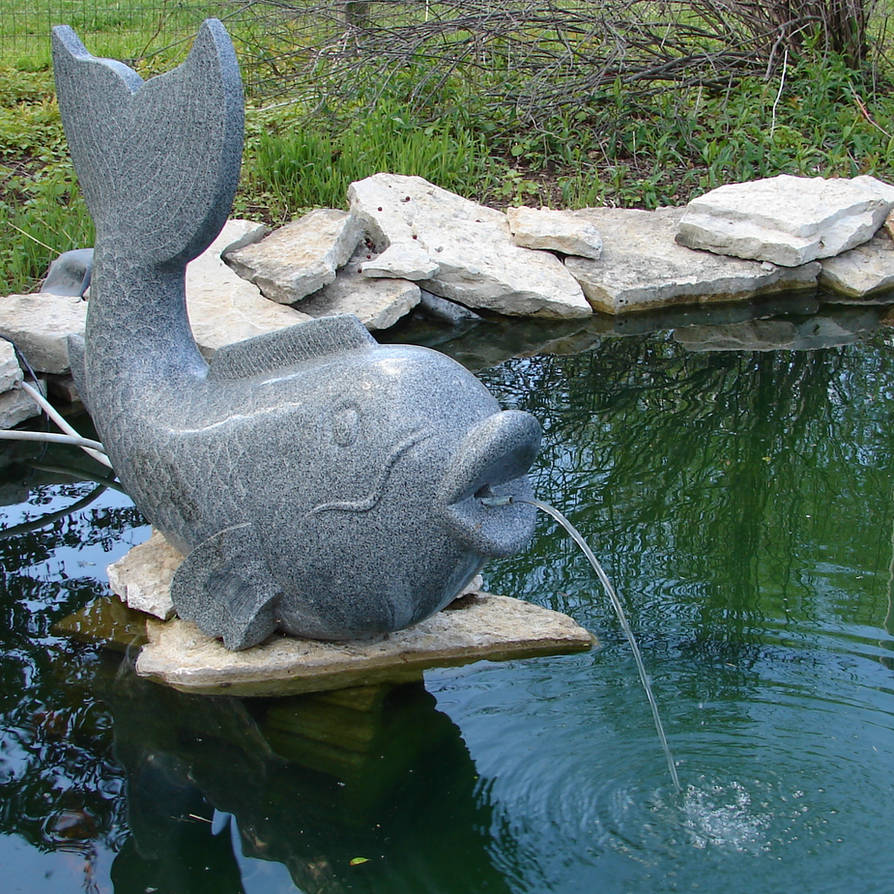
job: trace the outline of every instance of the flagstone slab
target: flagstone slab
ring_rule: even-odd
[[[248,696],[277,696],[420,678],[425,668],[461,664],[483,659],[494,660],[585,651],[593,647],[595,638],[566,615],[516,599],[480,592],[481,580],[477,578],[466,592],[445,609],[415,626],[368,641],[329,643],[275,635],[256,647],[237,652],[227,650],[220,641],[201,633],[195,625],[175,617],[163,622],[145,614],[147,642],[136,660],[137,673],[186,692]],[[157,614],[165,614],[164,603],[169,597],[170,579],[183,557],[157,533],[110,567],[109,580],[115,593],[128,595],[129,609],[135,605],[130,596],[138,594],[140,604],[158,606]],[[83,637],[89,620],[78,616],[68,625]],[[134,636],[134,614],[128,611],[125,638]],[[106,629],[103,637],[115,643],[123,638]]]
[[[894,241],[886,227],[882,227],[869,241],[833,258],[823,259],[819,283],[846,299],[872,301],[886,298],[890,301],[894,301],[892,294],[894,287]]]
[[[553,254],[519,247],[512,242],[505,214],[442,189],[421,178],[391,174],[377,174],[351,184],[349,194],[351,211],[361,222],[379,252],[393,245],[415,242],[437,266],[437,272],[418,284],[427,291],[473,308],[482,308],[513,316],[539,316],[559,318],[590,316],[592,312],[578,284]]]
[[[797,266],[817,259],[835,256],[869,240],[883,223],[892,206],[891,187],[869,177],[849,179],[783,176],[721,186],[689,202],[679,224],[677,239],[681,245],[742,258],[762,260],[785,266]]]
[[[187,311],[194,337],[203,355],[208,359],[222,346],[290,326],[310,318],[306,315],[288,306],[272,302],[262,295],[258,286],[241,277],[224,261],[223,256],[258,242],[268,230],[264,225],[247,220],[233,219],[228,221],[213,243],[198,257],[188,264],[186,272]]]
[[[750,299],[756,296],[815,287],[820,266],[817,262],[791,268],[765,262],[728,257],[704,251],[696,251],[681,245],[675,239],[680,220],[685,212],[683,208],[663,208],[653,211],[607,208],[590,208],[578,213],[589,219],[602,235],[603,249],[599,260],[571,257],[565,258],[565,266],[579,281],[588,300],[595,309],[614,315],[685,304],[720,303]]]
[[[4,340],[0,340],[0,392],[5,392],[12,388],[23,380],[23,372],[20,366],[13,347],[10,343]]]
[[[70,372],[68,349],[68,336],[73,335],[83,336],[86,324],[87,302],[76,296],[65,296],[48,293],[39,292],[23,295],[11,295],[0,299],[0,334],[11,338],[35,371],[61,374]]]
[[[362,238],[363,232],[354,216],[338,209],[316,209],[276,230],[259,242],[227,253],[226,262],[242,277],[257,285],[266,298],[282,304],[292,304],[313,293],[335,280],[336,270],[348,261]]]
[[[371,332],[390,328],[413,309],[420,302],[421,290],[417,284],[405,279],[366,276],[362,268],[363,263],[369,253],[362,243],[346,265],[341,268],[333,282],[296,305],[302,313],[317,317],[339,314],[354,314]]]
[[[10,429],[30,418],[38,416],[42,413],[37,405],[23,390],[13,389],[0,394],[0,429]]]
[[[411,241],[392,244],[382,252],[368,260],[362,260],[360,266],[361,273],[368,277],[400,278],[413,281],[427,279],[437,273],[439,266],[417,242]]]
[[[602,239],[599,232],[586,217],[578,212],[521,206],[508,208],[506,214],[514,243],[525,248],[550,250],[569,255],[598,259],[602,251]]]
[[[421,623],[371,642],[331,643],[276,636],[253,648],[236,653],[226,649],[220,641],[203,635],[194,624],[177,619],[166,622],[150,620],[147,624],[148,643],[142,648],[136,663],[137,673],[185,692],[245,696],[277,696],[420,678],[426,668],[463,664],[483,659],[496,660],[586,651],[594,646],[594,636],[563,614],[509,597],[483,593],[469,595]]]

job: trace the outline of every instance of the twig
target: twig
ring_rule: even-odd
[[[784,51],[783,64],[778,91],[772,107],[770,135],[771,139],[774,133],[776,124],[776,116],[777,108],[781,98],[784,88],[787,70],[788,56],[788,48],[786,47]]]
[[[867,122],[877,129],[889,139],[894,139],[890,133],[879,125],[873,118],[869,112],[865,104],[852,86],[851,90],[856,104],[860,112]]]

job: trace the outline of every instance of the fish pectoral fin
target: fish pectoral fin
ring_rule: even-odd
[[[265,640],[277,627],[275,613],[280,593],[261,554],[260,545],[252,525],[248,523],[220,531],[194,548],[174,574],[170,594],[179,617],[195,622],[206,635],[222,638],[225,647],[234,651],[249,648]]]
[[[220,380],[237,380],[290,368],[304,361],[355,350],[368,350],[378,344],[356,316],[346,314],[308,320],[287,328],[260,335],[219,348],[211,359],[209,377]]]

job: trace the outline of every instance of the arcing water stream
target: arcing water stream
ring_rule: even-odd
[[[526,500],[509,497],[483,497],[482,502],[490,506],[497,506],[507,502],[521,502],[530,504],[549,515],[563,527],[583,552],[593,568],[607,595],[632,652],[641,682],[651,709],[655,727],[664,752],[668,768],[676,791],[682,791],[673,757],[666,737],[655,697],[648,678],[637,641],[630,627],[618,595],[597,558],[581,534],[563,514],[552,506],[537,499]]]

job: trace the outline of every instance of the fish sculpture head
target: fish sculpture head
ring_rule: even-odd
[[[243,132],[241,80],[230,40],[220,21],[207,21],[184,64],[147,82],[122,63],[91,56],[69,28],[54,29],[54,60],[60,108],[78,176],[96,225],[97,238],[85,340],[70,352],[83,366],[76,379],[122,484],[146,517],[186,554],[171,583],[177,612],[234,650],[255,645],[277,630],[297,636],[336,640],[362,638],[400,629],[431,615],[453,599],[488,559],[521,550],[533,533],[535,511],[526,474],[539,448],[540,426],[528,413],[502,409],[477,378],[446,356],[420,347],[378,345],[354,316],[321,318],[221,348],[208,364],[196,347],[186,314],[185,265],[209,245],[226,220],[238,178]]]
[[[227,474],[227,491],[210,502],[222,517],[211,525],[211,536],[187,532],[191,550],[174,579],[173,596],[179,613],[218,635],[231,647],[245,646],[275,629],[299,636],[335,640],[356,639],[404,628],[436,612],[456,596],[488,559],[522,550],[533,534],[535,509],[523,501],[533,496],[527,472],[539,449],[540,425],[528,412],[501,409],[495,399],[473,375],[444,354],[414,346],[377,344],[355,317],[330,317],[223,349],[211,362],[210,383],[229,380],[243,407],[256,409],[224,424],[232,441],[252,447],[239,474],[239,506],[231,502],[233,471]],[[315,346],[326,341],[325,353],[310,356],[287,369],[247,371],[239,355],[250,351],[254,365],[265,353],[258,341],[271,345],[291,337],[293,358],[310,332]],[[240,605],[248,592],[262,594],[247,612]],[[185,495],[190,508],[203,496],[192,490]],[[482,498],[505,497],[495,507]],[[234,516],[241,519],[239,526],[224,526]],[[221,592],[234,594],[222,607]]]

